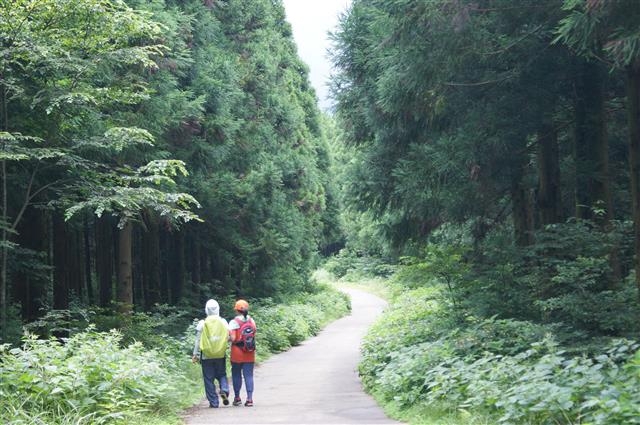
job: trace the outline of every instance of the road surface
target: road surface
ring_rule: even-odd
[[[387,418],[371,397],[363,392],[357,371],[360,354],[359,349],[361,340],[368,328],[382,311],[386,304],[384,300],[362,291],[346,289],[352,300],[352,314],[331,323],[315,337],[288,351],[274,356],[257,367],[254,374],[254,407],[220,405],[218,409],[209,408],[206,399],[185,413],[184,420],[187,425],[258,424],[392,424],[399,423]],[[243,402],[246,396],[243,388],[241,394]]]

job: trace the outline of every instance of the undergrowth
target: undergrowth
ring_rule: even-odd
[[[410,285],[415,289],[403,285],[403,273],[389,281],[391,298],[389,307],[369,331],[362,345],[363,356],[359,368],[364,386],[383,406],[390,416],[414,424],[629,424],[640,423],[640,395],[637,391],[640,380],[640,354],[636,342],[622,338],[580,339],[559,324],[538,324],[524,320],[479,317],[454,310],[447,287],[436,279],[423,286]]]
[[[176,317],[185,315],[174,309],[170,309],[173,313],[166,316],[138,313],[121,322],[123,329],[100,330],[88,321],[69,319],[70,314],[53,313],[28,329],[41,329],[42,335],[31,332],[26,333],[20,346],[0,345],[0,423],[32,425],[101,424],[178,424],[182,410],[194,404],[204,396],[200,367],[190,362],[195,334],[194,325],[199,318],[192,318],[193,323],[180,333],[172,336],[164,332],[175,326]],[[329,322],[348,313],[350,308],[348,297],[327,285],[315,285],[311,292],[291,296],[285,302],[275,303],[267,299],[252,302],[251,314],[258,324],[258,361],[298,344],[316,333]],[[221,310],[231,311],[231,300],[221,300]],[[51,336],[62,329],[68,333],[67,337]],[[107,316],[101,315],[101,324],[108,323]],[[59,315],[61,324],[55,320]]]

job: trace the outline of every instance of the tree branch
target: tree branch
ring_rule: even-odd
[[[469,83],[447,82],[441,83],[446,86],[461,87],[469,87],[480,86],[498,83],[506,80],[510,78],[510,76],[506,76],[504,77],[499,79],[489,80],[478,82]]]
[[[39,161],[31,174],[27,187],[24,201],[19,212],[18,213],[11,226],[11,230],[15,230],[25,211],[31,199],[32,199],[30,195],[34,180],[38,170]]]

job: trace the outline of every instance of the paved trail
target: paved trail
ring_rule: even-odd
[[[387,418],[371,397],[363,392],[357,373],[360,341],[378,314],[382,312],[385,302],[379,298],[365,292],[354,290],[346,290],[352,298],[352,314],[328,325],[319,335],[288,351],[274,356],[255,369],[254,408],[223,406],[211,410],[205,400],[184,415],[186,425],[219,424],[390,424],[398,423]],[[245,396],[243,387],[242,393],[243,401]]]

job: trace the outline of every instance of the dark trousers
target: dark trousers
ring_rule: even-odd
[[[254,363],[252,362],[239,363],[231,362],[232,378],[234,393],[235,398],[239,398],[242,386],[243,376],[246,386],[247,400],[252,400],[252,396],[254,388],[253,372],[254,370]]]
[[[217,359],[202,359],[201,362],[205,390],[206,396],[209,402],[210,406],[217,407],[219,406],[219,401],[215,386],[214,379],[218,380],[220,391],[229,394],[229,388],[226,373],[226,357]]]

